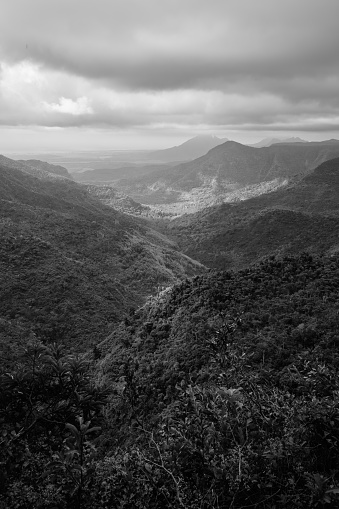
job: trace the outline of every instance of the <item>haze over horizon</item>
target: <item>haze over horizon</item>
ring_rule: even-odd
[[[199,134],[209,134],[245,143],[255,143],[266,137],[286,138],[296,136],[312,141],[339,138],[339,34],[337,27],[339,4],[336,0],[301,0],[297,2],[264,0],[215,0],[209,3],[202,0],[125,1],[43,0],[1,0],[0,35],[0,153],[45,151],[161,149],[180,144]]]

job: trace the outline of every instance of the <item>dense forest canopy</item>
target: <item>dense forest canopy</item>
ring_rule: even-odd
[[[327,162],[305,177],[293,179],[284,188],[237,204],[224,204],[173,220],[159,216],[148,219],[149,210],[111,188],[86,188],[68,179],[58,167],[54,175],[48,166],[13,162],[5,158],[0,169],[1,188],[0,255],[1,294],[0,347],[2,360],[0,374],[0,509],[109,509],[113,507],[149,509],[241,509],[246,507],[274,509],[288,505],[304,508],[337,507],[339,502],[339,387],[338,383],[339,353],[338,159]]]
[[[206,265],[218,269],[241,268],[272,254],[281,255],[295,255],[306,250],[315,254],[331,253],[338,251],[339,219],[339,159],[335,158],[322,164],[309,174],[301,178],[299,176],[291,180],[288,185],[273,192],[269,192],[250,199],[234,203],[226,203],[205,209],[195,214],[186,214],[167,223],[167,231],[178,243],[183,251],[189,256],[193,256]]]
[[[88,508],[134,507],[147,508],[232,508],[254,507],[271,509],[293,504],[297,507],[337,507],[338,498],[338,425],[339,257],[317,258],[306,253],[296,257],[272,258],[239,272],[213,272],[187,280],[165,290],[136,311],[131,310],[119,327],[88,356],[69,356],[57,345],[46,346],[34,340],[23,350],[16,368],[1,378],[1,413],[2,431],[1,453],[3,469],[0,499],[1,507]]]
[[[26,343],[28,337],[36,337],[44,342],[63,341],[69,351],[84,351],[106,337],[112,329],[112,325],[132,306],[140,306],[146,297],[161,287],[203,270],[202,266],[179,252],[176,245],[146,222],[129,216],[105,205],[88,193],[84,187],[66,178],[58,177],[55,181],[52,174],[33,167],[4,158],[0,162],[0,339],[0,354],[3,360],[0,370],[15,362],[15,351],[18,345]]]
[[[48,0],[0,1],[0,509],[339,509],[339,1],[205,0]]]

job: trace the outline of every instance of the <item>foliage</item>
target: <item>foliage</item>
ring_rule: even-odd
[[[46,476],[46,470],[53,456],[61,453],[65,443],[70,451],[72,440],[65,441],[65,433],[74,430],[75,423],[79,422],[81,437],[99,429],[96,425],[102,422],[101,410],[107,400],[107,390],[96,388],[91,380],[90,364],[84,357],[65,355],[59,345],[44,346],[41,342],[34,340],[25,349],[16,370],[1,377],[0,420],[2,427],[0,444],[2,488],[0,495],[0,502],[7,507],[25,508],[30,507],[56,507],[60,503],[63,508],[68,495],[67,487],[68,479],[58,483],[54,483],[51,476]],[[86,441],[80,443],[75,440],[77,448],[81,450],[89,445]],[[95,426],[88,430],[89,420]]]
[[[338,145],[329,143],[287,144],[275,144],[269,147],[257,148],[247,146],[231,141],[216,147],[198,159],[174,166],[166,170],[155,171],[149,174],[120,181],[114,184],[122,191],[143,204],[153,204],[173,213],[180,214],[209,207],[213,204],[227,202],[235,202],[266,193],[279,187],[287,179],[293,178],[296,174],[309,173],[321,163],[339,157]],[[304,206],[308,206],[307,201]]]
[[[140,221],[135,225],[111,211],[64,183],[50,189],[49,198],[32,181],[39,205],[32,203],[32,188],[20,198],[2,199],[2,241],[0,251],[2,267],[11,269],[2,287],[1,345],[7,356],[0,377],[0,509],[109,509],[113,507],[146,509],[239,509],[243,508],[274,509],[290,506],[311,509],[338,507],[339,483],[339,393],[338,376],[339,312],[339,256],[317,257],[305,252],[296,256],[270,257],[239,272],[208,272],[166,288],[135,311],[121,285],[133,281],[134,292],[148,278],[147,289],[173,280],[173,275],[190,273],[203,268],[175,257],[172,244]],[[299,243],[296,232],[309,221],[320,236],[323,226],[337,221],[336,217],[295,214],[285,210],[249,221],[250,210],[242,216],[244,231],[254,224],[270,249],[276,244],[266,239],[268,216],[274,232],[280,223],[276,241],[288,225],[297,252],[306,237],[317,243],[305,227]],[[70,340],[84,338],[84,350],[89,346],[88,338],[111,317],[111,303],[118,301],[126,315],[107,338],[107,328],[100,333],[106,338],[85,354],[70,354]],[[110,293],[114,284],[116,288],[115,299],[101,306],[103,291]],[[115,283],[114,269],[120,261],[123,265]],[[97,293],[92,291],[92,278],[98,280]],[[300,223],[297,228],[293,222],[298,215]],[[46,210],[48,199],[54,205]]]
[[[119,500],[125,508],[137,497],[139,507],[231,508],[254,507],[272,509],[290,504],[304,508],[337,507],[339,479],[338,447],[339,401],[337,340],[339,336],[338,305],[339,257],[317,258],[304,254],[298,257],[271,258],[258,265],[237,273],[214,273],[189,280],[165,291],[128,319],[100,348],[107,355],[99,361],[100,377],[115,388],[106,412],[109,424],[106,434],[110,450],[115,449],[103,462],[111,482],[104,488],[94,475],[98,492],[105,491],[110,502],[97,507],[107,507]],[[142,480],[143,489],[133,487],[134,479]],[[114,468],[118,462],[125,473],[122,477]],[[120,500],[118,494],[123,487],[124,494]]]
[[[3,369],[11,368],[16,361],[18,348],[25,343],[27,337],[33,334],[46,344],[53,342],[62,342],[70,351],[83,352],[108,336],[113,326],[131,306],[141,305],[149,294],[156,291],[158,287],[203,270],[202,266],[178,252],[178,247],[143,221],[130,217],[102,204],[99,200],[89,195],[84,187],[70,180],[60,178],[52,181],[36,178],[19,169],[22,165],[5,157],[0,163],[0,313],[0,357],[4,359]]]
[[[209,267],[217,269],[244,268],[250,263],[257,262],[269,255],[296,255],[304,251],[320,254],[336,251],[339,228],[339,158],[325,162],[305,177],[300,176],[290,179],[289,184],[274,192],[268,192],[260,196],[235,203],[225,203],[205,209],[196,214],[187,214],[168,223],[167,232],[175,237],[181,248],[188,255],[194,257]]]

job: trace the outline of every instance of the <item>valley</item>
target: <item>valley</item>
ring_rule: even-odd
[[[155,170],[148,174],[139,177],[125,178],[114,183],[115,187],[143,204],[152,205],[163,211],[175,215],[196,212],[212,205],[243,200],[259,195],[286,185],[288,179],[298,176],[305,175],[327,160],[332,159],[339,156],[339,142],[329,140],[321,143],[279,143],[266,147],[258,148],[246,146],[232,141],[228,141],[212,149],[205,155],[193,161],[177,165],[171,168]]]
[[[112,185],[78,184],[65,168],[36,160],[14,160],[1,156],[1,197],[2,329],[2,337],[9,336],[9,342],[2,341],[4,356],[11,362],[18,344],[22,344],[27,333],[46,341],[61,338],[68,349],[85,351],[106,337],[128,310],[142,305],[149,296],[175,282],[210,269],[238,270],[271,256],[297,255],[305,251],[317,255],[332,255],[339,251],[339,157],[312,168],[317,162],[337,153],[339,144],[330,141],[316,144],[278,144],[263,148],[253,148],[230,142],[221,144],[193,162],[160,170],[168,183],[180,182],[182,196],[187,194],[188,200],[178,211],[177,192],[171,194],[166,187],[167,204],[142,204]],[[194,187],[204,172],[216,181],[215,170],[217,166],[220,179],[223,174],[234,181],[228,185],[225,199],[225,187],[206,184],[200,188]],[[136,186],[159,177],[159,171],[130,181]],[[152,191],[152,200],[165,201],[163,191]],[[250,158],[254,152],[256,156],[251,167]],[[295,173],[302,163],[302,173]]]
[[[138,0],[13,0],[0,3],[0,509],[339,509],[339,0],[274,1]]]
[[[179,244],[185,253],[193,255],[208,266],[219,269],[240,268],[273,254],[278,255],[297,254],[305,250],[315,254],[336,253],[339,249],[339,157],[322,164],[306,176],[295,178],[280,189],[240,202],[219,205],[203,210],[196,214],[185,215],[168,222],[168,231]]]
[[[283,507],[287,500],[304,509],[337,502],[337,470],[338,415],[339,191],[339,142],[274,144],[260,149],[226,141],[195,160],[177,165],[172,161],[158,169],[144,165],[145,174],[128,179],[104,182],[110,170],[90,170],[94,178],[84,182],[64,167],[41,161],[0,157],[0,311],[0,421],[2,425],[0,508],[108,509],[118,507],[206,509],[226,507]],[[243,470],[239,478],[239,456]]]
[[[103,204],[88,194],[85,189],[66,176],[45,170],[54,170],[53,166],[29,165],[4,158],[0,161],[1,237],[1,346],[2,358],[7,360],[3,368],[13,361],[18,345],[25,344],[28,335],[46,341],[60,341],[73,351],[83,351],[94,345],[108,334],[112,326],[130,307],[139,306],[149,294],[180,279],[203,270],[202,266],[179,252],[175,244],[143,221],[138,221]]]

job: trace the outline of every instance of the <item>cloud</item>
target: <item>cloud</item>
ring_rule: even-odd
[[[274,127],[296,125],[309,129],[312,124],[324,130],[324,117],[331,131],[339,112],[339,107],[336,94],[330,94],[321,101],[313,99],[292,100],[286,95],[267,92],[241,90],[237,92],[217,90],[184,89],[155,91],[143,90],[126,90],[116,89],[59,71],[47,70],[41,66],[27,62],[11,65],[2,65],[0,76],[0,104],[1,112],[0,125],[32,125],[70,127],[81,127],[86,126],[103,128],[124,129],[136,127],[181,126],[208,126],[229,129],[242,128],[260,129]],[[330,92],[334,86],[330,81],[327,85]]]
[[[95,1],[71,0],[12,0],[3,5],[0,20],[0,94],[1,124],[7,125],[78,126],[108,127],[125,129],[135,126],[203,126],[245,129],[289,129],[293,126],[306,129],[334,129],[339,115],[339,32],[336,25],[339,15],[339,0],[300,0],[296,1],[248,0],[136,0],[99,0]]]
[[[339,35],[337,28],[339,5],[337,0],[301,0],[296,1],[248,0],[216,0],[209,2],[202,0],[142,0],[128,0],[88,2],[81,0],[32,0],[28,2],[21,0],[11,0],[6,6],[0,22],[4,51],[13,62],[26,58],[55,69],[62,70],[91,79],[102,80],[113,86],[154,90],[188,88],[226,89],[240,83],[265,91],[273,80],[279,78],[284,82],[296,76],[313,77],[315,69],[325,74],[337,72]]]
[[[49,112],[53,112],[64,113],[77,116],[87,114],[93,114],[93,110],[90,105],[87,97],[81,97],[74,101],[74,100],[65,97],[61,97],[58,103],[49,103],[44,101],[43,104],[44,109]]]

